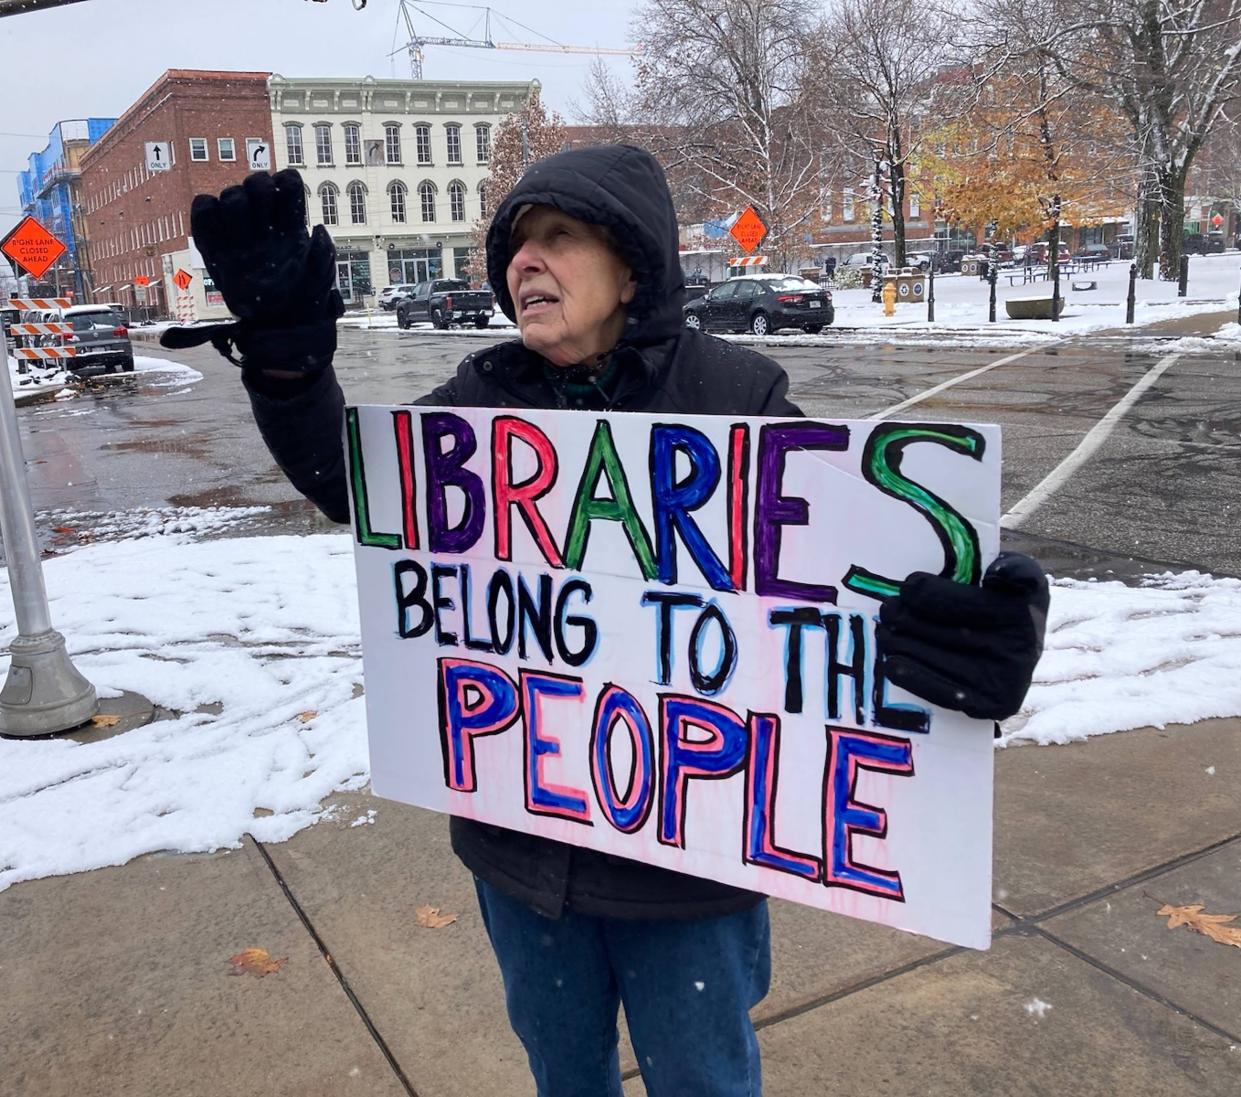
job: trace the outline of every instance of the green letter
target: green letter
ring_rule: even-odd
[[[599,519],[621,522],[644,578],[650,581],[656,577],[656,566],[649,538],[634,508],[623,466],[618,456],[608,423],[600,419],[596,428],[571,513],[564,557],[565,567],[578,571],[585,553],[592,520]],[[601,474],[606,477],[612,495],[610,499],[598,499],[593,496]]]
[[[980,578],[978,538],[975,529],[943,499],[900,474],[900,467],[905,447],[914,442],[931,441],[981,461],[985,448],[985,438],[970,428],[950,425],[889,423],[876,428],[865,443],[862,461],[862,472],[865,479],[884,493],[909,504],[922,513],[931,524],[944,550],[945,563],[939,574],[959,582],[977,584]],[[855,592],[880,599],[898,594],[900,583],[853,565],[843,580],[844,585]]]
[[[357,409],[351,407],[346,409],[346,423],[355,533],[357,544],[393,549],[401,548],[400,535],[372,531],[371,527]]]

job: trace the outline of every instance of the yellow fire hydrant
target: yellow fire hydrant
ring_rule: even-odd
[[[882,296],[884,311],[884,315],[889,317],[894,315],[897,296],[897,290],[894,280],[887,280],[882,290]]]

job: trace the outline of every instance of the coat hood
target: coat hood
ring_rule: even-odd
[[[617,145],[580,148],[555,154],[531,165],[497,209],[486,238],[487,275],[502,312],[515,323],[515,305],[508,291],[506,274],[512,252],[510,241],[514,223],[526,206],[550,205],[575,218],[608,229],[637,281],[637,291],[630,307],[622,342],[641,346],[675,337],[683,327],[684,284],[679,255],[676,213],[662,168],[648,152],[634,146]]]

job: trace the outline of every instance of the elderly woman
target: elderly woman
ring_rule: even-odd
[[[761,1092],[758,1046],[748,1012],[768,990],[770,959],[767,907],[763,897],[715,882],[461,818],[451,819],[452,848],[476,878],[480,910],[503,975],[510,1021],[526,1049],[540,1097],[620,1097],[617,1015],[622,1002],[647,1091],[659,1097],[728,1097]],[[417,401],[422,404],[698,414],[797,416],[783,370],[764,356],[685,328],[676,216],[661,168],[641,149],[621,146],[569,150],[532,165],[498,208],[487,237],[487,277],[521,337],[466,356],[447,382]],[[336,521],[348,521],[345,463],[341,445],[344,399],[331,367],[339,305],[331,240],[322,226],[306,234],[303,183],[293,170],[194,200],[192,219],[196,244],[239,323],[170,333],[172,346],[210,340],[229,357],[235,345],[258,425],[274,457],[296,487]],[[935,597],[893,600],[887,639],[894,648],[890,678],[931,700],[987,717],[1007,716],[1020,705],[1038,654],[1047,587],[1037,564],[1009,555],[993,566],[982,588],[969,589],[926,575]],[[977,603],[954,598],[956,591],[986,601],[966,650],[956,651],[943,639]]]

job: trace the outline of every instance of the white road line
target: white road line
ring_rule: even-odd
[[[866,420],[879,420],[898,413],[951,387],[969,380],[991,370],[1010,363],[1033,353],[1040,352],[1062,343],[1064,339],[1057,339],[1001,358],[984,366],[943,382],[888,408],[865,417]]]
[[[1017,529],[1044,504],[1104,443],[1124,415],[1137,401],[1181,355],[1175,352],[1163,358],[1144,375],[1091,429],[1071,453],[1022,499],[1001,518],[1001,526],[1010,529]]]

